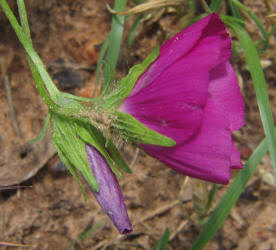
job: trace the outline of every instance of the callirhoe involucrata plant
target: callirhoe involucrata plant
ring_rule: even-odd
[[[90,126],[90,132],[83,127],[77,128],[75,134],[79,134],[79,138],[82,142],[82,153],[86,144],[86,152],[93,175],[99,186],[93,192],[102,208],[110,217],[121,233],[126,233],[132,231],[118,182],[109,167],[116,168],[112,165],[114,150],[119,154],[113,142],[103,135],[118,134],[127,141],[134,142],[153,156],[167,164],[171,168],[186,175],[217,183],[227,184],[230,178],[230,173],[232,168],[238,169],[242,167],[239,153],[232,139],[232,132],[240,128],[244,122],[244,104],[235,73],[229,61],[231,57],[231,41],[223,23],[218,16],[214,13],[193,24],[176,35],[159,48],[155,49],[149,57],[142,63],[133,67],[127,76],[119,82],[116,89],[102,98],[89,109],[84,109],[90,119],[85,126]],[[69,158],[72,153],[60,149],[61,153]],[[101,142],[95,142],[92,136],[101,137]],[[55,145],[59,145],[60,139],[56,139]],[[124,170],[129,171],[124,162]],[[75,162],[75,168],[80,169]],[[89,174],[86,180],[90,180]]]
[[[31,68],[40,94],[49,108],[46,125],[50,121],[53,141],[60,158],[78,182],[84,192],[83,181],[88,184],[103,210],[122,234],[132,232],[132,227],[127,212],[125,202],[116,178],[121,176],[120,170],[128,173],[132,172],[122,157],[114,142],[118,136],[127,142],[132,142],[163,162],[169,167],[183,174],[209,181],[224,184],[228,184],[231,169],[237,169],[242,168],[239,153],[232,139],[232,132],[239,129],[244,123],[244,104],[235,73],[229,61],[231,57],[231,41],[223,23],[216,13],[212,13],[177,34],[155,50],[141,63],[131,68],[127,76],[121,79],[113,91],[105,91],[96,99],[87,99],[60,92],[55,86],[44,68],[35,68],[35,63],[42,64],[32,47],[29,33],[23,16],[21,16],[22,28],[12,14],[7,15],[27,52]],[[6,14],[8,10],[7,4],[2,0],[2,6]]]

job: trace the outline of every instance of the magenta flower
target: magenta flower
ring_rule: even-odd
[[[95,197],[105,213],[107,214],[118,229],[121,234],[126,234],[132,232],[132,228],[131,223],[128,216],[125,204],[119,185],[115,176],[111,170],[105,158],[92,146],[87,144],[86,149],[88,160],[91,166],[92,171],[99,185],[99,191],[97,192],[91,189]]]
[[[165,163],[173,169],[186,175],[214,182],[225,184],[229,181],[231,168],[241,168],[240,155],[232,139],[232,131],[238,130],[244,123],[244,102],[237,82],[237,78],[229,61],[231,57],[231,42],[224,25],[216,13],[213,13],[180,32],[161,46],[159,56],[139,78],[131,93],[120,106],[119,111],[128,113],[148,127],[175,140],[177,145],[170,147],[166,147],[151,145],[141,145],[141,147],[152,155]]]

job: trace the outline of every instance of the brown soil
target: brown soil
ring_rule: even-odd
[[[151,249],[167,226],[171,233],[168,249],[188,249],[197,236],[201,229],[199,218],[202,214],[199,209],[194,209],[194,203],[200,204],[204,202],[206,186],[209,190],[212,185],[187,178],[167,168],[161,163],[130,145],[122,148],[124,156],[130,164],[134,174],[128,175],[120,182],[134,229],[133,234],[121,236],[101,209],[90,192],[86,203],[74,178],[61,168],[51,143],[50,133],[42,140],[33,145],[27,141],[36,137],[42,127],[48,109],[39,97],[29,70],[25,53],[4,15],[0,9],[0,60],[1,68],[0,103],[1,107],[0,126],[0,186],[20,184],[32,187],[23,189],[0,191],[0,241],[18,243],[27,245],[24,249],[67,249],[75,242],[75,249],[138,249]],[[34,45],[36,49],[59,88],[77,94],[85,95],[92,90],[95,79],[95,68],[100,46],[109,32],[111,17],[105,6],[107,2],[112,6],[112,1],[81,0],[43,1],[26,1]],[[275,184],[270,180],[273,175],[270,158],[266,156],[225,223],[211,242],[207,245],[206,249],[276,249],[276,220],[275,214],[276,204]],[[181,29],[178,13],[173,9],[154,12],[155,19],[148,19],[140,28],[130,53],[124,45],[119,62],[118,75],[123,76],[130,66],[144,58],[156,46]],[[240,85],[246,101],[246,126],[236,133],[235,138],[245,162],[256,146],[264,136],[251,80],[243,56],[233,58],[233,63],[240,78]],[[270,46],[266,53],[261,55],[274,114],[276,110],[276,85],[275,38],[272,37]],[[265,4],[261,1],[244,1],[261,19],[267,27],[271,27],[271,22],[263,16],[276,11],[272,3]],[[227,186],[220,186],[210,213],[227,189]],[[255,40],[259,39],[255,24],[249,22],[248,28]],[[92,227],[96,227],[85,240],[77,241],[78,237]],[[129,17],[126,23],[127,31],[134,19]]]

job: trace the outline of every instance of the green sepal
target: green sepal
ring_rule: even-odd
[[[87,200],[87,195],[84,187],[76,171],[75,172],[75,168],[71,163],[66,157],[61,150],[58,145],[57,145],[54,140],[54,146],[57,152],[60,159],[66,166],[69,171],[73,176],[78,183],[83,194],[85,201]]]
[[[110,141],[107,146],[107,149],[117,166],[125,172],[128,173],[132,173],[132,172],[128,165],[122,157],[119,151],[112,141]]]
[[[160,48],[161,47],[156,47],[146,59],[140,64],[138,64],[132,67],[129,71],[128,75],[121,79],[118,84],[115,90],[109,94],[99,108],[105,110],[113,109],[117,109],[117,108],[126,97],[130,94],[138,79],[146,70],[153,61],[159,56]]]
[[[148,128],[133,117],[131,115],[115,111],[119,106],[124,99],[130,94],[137,81],[141,75],[145,72],[152,62],[156,60],[159,55],[160,51],[160,47],[156,47],[148,57],[140,64],[133,66],[129,71],[128,75],[121,79],[116,88],[116,89],[107,96],[102,103],[99,103],[96,108],[98,113],[100,110],[104,110],[108,112],[115,112],[116,119],[113,120],[112,125],[112,129],[120,134],[126,141],[130,141],[138,143],[150,144],[162,146],[174,146],[176,142],[172,139],[160,134],[157,132]]]
[[[175,145],[176,143],[174,140],[159,133],[155,131],[150,129],[141,123],[136,119],[132,116],[126,113],[122,113],[117,111],[116,113],[115,111],[116,118],[113,122],[112,124],[112,128],[114,131],[119,133],[126,141],[130,141],[138,143],[147,144],[149,144],[161,146],[166,146],[170,147]]]
[[[75,128],[76,121],[78,120],[71,118],[52,112],[51,122],[53,131],[53,138],[54,142],[61,151],[67,158],[71,162],[74,167],[78,169],[88,183],[92,188],[93,190],[98,191],[99,187],[97,182],[93,174],[89,164],[86,152],[85,143],[82,139],[80,139]]]
[[[62,94],[58,96],[58,103],[59,107],[55,112],[65,116],[79,117],[81,112],[85,108],[82,104],[75,100],[65,95]]]
[[[122,177],[121,173],[116,169],[115,165],[119,168],[128,173],[132,172],[131,171],[128,166],[111,140],[107,141],[105,137],[103,135],[97,128],[92,125],[88,119],[81,119],[83,120],[79,120],[76,124],[75,123],[77,132],[81,139],[95,147],[105,158],[106,159],[114,174],[118,177]]]
[[[44,137],[47,131],[48,126],[50,119],[50,112],[48,112],[46,118],[42,129],[37,137],[31,140],[29,140],[29,143],[33,143],[37,142]]]

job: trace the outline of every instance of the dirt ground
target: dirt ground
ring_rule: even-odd
[[[69,173],[61,166],[51,143],[50,133],[42,140],[32,145],[27,141],[36,137],[42,127],[48,109],[39,97],[29,69],[25,53],[0,9],[0,77],[0,104],[1,108],[0,125],[0,186],[20,184],[31,187],[15,190],[0,190],[0,241],[19,243],[27,246],[19,249],[70,249],[105,249],[151,249],[167,226],[171,232],[168,249],[188,249],[201,230],[202,212],[194,206],[203,202],[205,195],[201,187],[210,189],[212,185],[180,175],[131,145],[126,145],[121,149],[125,158],[132,168],[133,174],[125,176],[120,182],[134,230],[130,235],[121,236],[101,209],[90,192],[85,203],[77,183]],[[110,30],[111,16],[107,10],[106,3],[112,5],[112,1],[82,0],[43,1],[31,0],[26,2],[34,46],[60,89],[80,95],[86,95],[92,91],[95,80],[95,69],[100,47]],[[237,249],[258,249],[263,250],[276,249],[276,186],[272,179],[272,168],[269,156],[265,156],[261,164],[223,226],[205,249],[210,250]],[[139,28],[131,52],[127,49],[125,43],[120,56],[118,76],[124,75],[133,64],[141,61],[156,45],[161,43],[181,29],[180,13],[170,8],[166,10],[154,12],[154,17],[145,21]],[[251,80],[243,56],[233,57],[233,63],[240,80],[240,86],[246,102],[246,125],[239,131],[235,133],[235,141],[245,162],[264,136]],[[276,64],[275,57],[276,41],[272,36],[270,48],[261,56],[267,81],[273,112],[276,116]],[[267,27],[271,27],[271,21],[264,16],[276,10],[271,1],[244,1],[261,19]],[[220,186],[209,214],[224,194],[228,186]],[[253,22],[249,22],[248,29],[256,41],[260,37]],[[126,22],[126,35],[135,19],[129,17]],[[88,231],[92,227],[92,232],[83,240],[78,240],[79,236]],[[10,249],[4,246],[0,249]],[[10,1],[15,8],[14,1]]]

